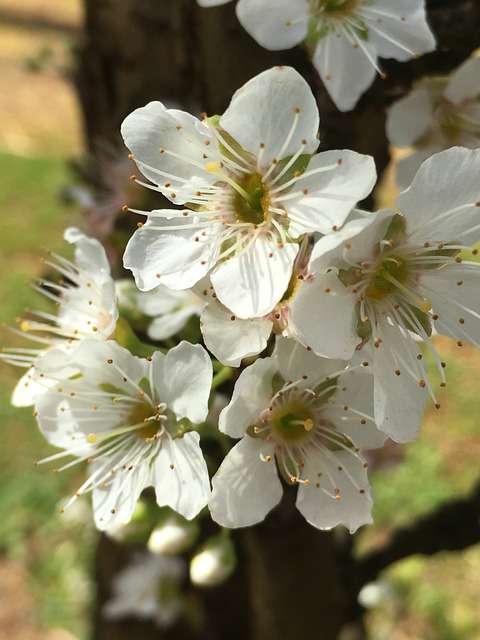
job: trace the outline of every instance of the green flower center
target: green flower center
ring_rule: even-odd
[[[370,282],[365,292],[366,297],[376,300],[385,300],[395,291],[399,284],[403,285],[407,282],[410,274],[407,263],[399,254],[391,253],[392,254],[382,255],[374,267]]]
[[[237,222],[249,223],[259,225],[265,221],[265,212],[268,208],[266,201],[267,196],[260,174],[252,174],[244,177],[236,183],[241,188],[235,191],[234,198],[234,209]]]
[[[131,412],[129,418],[129,425],[139,425],[144,424],[144,426],[140,426],[135,432],[138,438],[144,440],[155,437],[161,424],[155,418],[154,420],[155,410],[149,403],[143,403],[135,406]]]
[[[310,433],[314,426],[314,413],[298,399],[294,398],[282,406],[275,408],[272,412],[270,422],[271,427],[277,439],[286,444],[297,444],[309,437]]]

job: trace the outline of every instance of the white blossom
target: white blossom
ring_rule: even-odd
[[[292,322],[301,339],[319,355],[335,358],[349,358],[359,349],[366,350],[366,360],[371,360],[375,377],[375,417],[377,425],[398,442],[412,440],[418,432],[422,411],[428,391],[437,405],[434,393],[427,377],[419,342],[411,338],[413,333],[426,343],[432,353],[444,384],[444,366],[430,338],[433,329],[442,334],[480,346],[480,271],[478,263],[465,260],[459,252],[468,249],[480,239],[480,151],[452,148],[434,156],[422,164],[409,189],[400,194],[395,205],[398,212],[386,210],[348,222],[338,234],[322,237],[313,248],[309,270],[312,277],[301,287],[292,304]]]
[[[46,381],[41,385],[36,384],[32,376],[32,366],[36,360],[55,347],[68,351],[85,338],[107,340],[114,333],[118,315],[114,285],[105,251],[102,246],[96,239],[87,237],[78,229],[71,227],[66,230],[64,236],[68,242],[75,245],[75,258],[74,262],[52,253],[43,261],[45,265],[58,272],[62,278],[58,283],[37,277],[34,281],[33,288],[55,304],[56,314],[43,311],[30,311],[29,318],[20,318],[18,329],[10,328],[12,332],[29,339],[40,346],[33,348],[3,348],[0,356],[10,363],[30,369],[21,378],[13,392],[12,401],[13,406],[28,406],[33,404],[37,395],[44,392]],[[52,364],[57,361],[52,359]]]
[[[450,77],[422,78],[412,92],[393,104],[387,116],[386,130],[389,141],[400,147],[413,147],[412,152],[398,161],[396,172],[397,183],[402,187],[407,187],[410,183],[423,161],[436,153],[453,146],[461,146],[472,149],[480,147],[480,57],[473,57],[465,61]]]
[[[239,0],[236,6],[237,17],[244,28],[260,45],[269,50],[287,49],[302,43],[311,50],[312,61],[335,105],[342,111],[350,111],[373,81],[376,71],[381,73],[378,58],[393,58],[400,61],[405,61],[434,49],[435,40],[426,22],[424,0]],[[197,0],[201,6],[213,6],[225,3],[219,1]]]
[[[369,193],[375,181],[375,171],[372,158],[349,151],[330,151],[313,156],[318,144],[318,110],[310,88],[295,70],[285,67],[271,69],[253,78],[233,96],[230,106],[222,116],[201,121],[181,111],[169,109],[159,102],[153,102],[129,115],[121,126],[124,139],[142,173],[154,183],[153,187],[183,209],[152,210],[145,225],[137,230],[127,246],[123,264],[132,271],[140,290],[149,290],[161,283],[172,289],[188,289],[208,274],[220,302],[237,316],[245,319],[269,313],[282,297],[288,285],[299,248],[299,239],[303,234],[316,231],[327,233],[341,225],[356,202]]]
[[[102,614],[106,619],[115,620],[131,617],[142,619],[151,619],[161,628],[167,628],[173,625],[181,615],[183,607],[183,603],[180,591],[182,579],[185,573],[185,564],[183,559],[151,554],[144,552],[134,554],[130,563],[115,576],[112,582],[113,596],[102,606]]]
[[[67,360],[65,371],[59,370],[56,385],[38,398],[35,413],[41,431],[50,443],[65,450],[41,461],[48,462],[72,453],[78,458],[60,468],[65,469],[80,460],[88,460],[88,478],[66,506],[82,494],[91,491],[96,526],[101,530],[129,522],[141,493],[147,486],[154,486],[159,506],[168,506],[188,519],[194,518],[206,504],[209,493],[209,480],[206,464],[199,446],[199,435],[193,428],[206,419],[212,375],[211,362],[202,346],[182,342],[165,355],[156,351],[150,359],[139,359],[112,341],[104,342],[84,340]],[[35,365],[35,378],[41,379],[42,358]]]
[[[283,486],[277,474],[277,467],[287,484],[298,484],[297,507],[308,522],[320,529],[328,529],[342,523],[353,532],[359,526],[370,521],[371,500],[366,472],[367,464],[361,454],[361,449],[379,447],[386,437],[376,428],[373,417],[373,377],[361,363],[346,370],[344,362],[319,358],[296,341],[279,338],[273,357],[260,359],[242,372],[236,384],[230,404],[220,414],[219,429],[234,438],[243,438],[229,452],[212,480],[213,490],[209,505],[213,519],[225,527],[244,527],[260,522],[280,500]]]

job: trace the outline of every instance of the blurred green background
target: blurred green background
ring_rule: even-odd
[[[65,0],[0,0],[0,207],[0,321],[11,325],[26,307],[37,308],[41,303],[27,284],[42,268],[39,258],[45,249],[64,251],[62,236],[65,227],[80,222],[79,213],[61,203],[60,192],[72,179],[66,163],[82,152],[80,119],[74,91],[69,79],[74,59],[71,46],[81,19],[81,0]],[[8,399],[22,370],[0,363],[0,420],[3,436],[0,451],[0,630],[8,640],[70,640],[88,638],[88,608],[94,594],[91,580],[95,534],[91,527],[88,499],[81,500],[63,515],[58,514],[58,505],[78,487],[81,469],[52,476],[50,465],[35,468],[31,463],[53,452],[38,434],[31,409],[13,409]],[[437,339],[438,348],[447,365],[447,387],[439,393],[440,410],[429,407],[420,439],[405,447],[393,447],[376,472],[372,471],[375,525],[362,530],[358,552],[384,543],[395,525],[407,525],[453,495],[466,496],[479,475],[478,462],[480,451],[478,399],[480,355],[467,345],[459,349],[453,341]],[[480,640],[480,547],[472,547],[464,552],[440,554],[432,558],[413,557],[392,567],[383,576],[384,585],[367,617],[371,640]],[[388,181],[382,197],[384,203],[391,202],[395,193]],[[12,339],[4,328],[1,340],[7,346]]]

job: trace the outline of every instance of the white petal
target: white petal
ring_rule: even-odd
[[[368,36],[370,41],[376,48],[380,57],[387,58],[394,58],[401,61],[408,60],[415,56],[434,50],[435,46],[435,39],[427,24],[423,0],[385,0],[376,0],[372,7],[367,7],[365,12],[370,18],[368,22],[369,31]],[[381,18],[381,22],[377,22],[377,17]]]
[[[288,49],[300,43],[305,37],[307,32],[309,13],[308,4],[302,0],[276,0],[274,8],[269,0],[239,0],[236,9],[238,20],[246,31],[263,47],[268,50],[277,50]]]
[[[395,179],[398,186],[403,189],[409,187],[423,162],[442,149],[438,147],[429,147],[416,151],[415,151],[400,159],[397,163],[395,175]]]
[[[375,77],[376,70],[372,63],[362,50],[354,47],[354,43],[341,32],[324,36],[319,42],[315,51],[312,62],[318,71],[328,93],[339,110],[344,112],[353,109],[360,97],[372,83]],[[370,43],[361,41],[361,45],[368,53],[375,62],[377,57],[375,49]]]
[[[149,479],[150,475],[147,465],[142,465],[129,471],[119,470],[108,479],[108,483],[104,489],[94,488],[92,492],[92,501],[93,513],[96,527],[100,530],[106,530],[130,522],[132,516],[141,493],[145,487],[150,484]],[[94,462],[91,469],[93,473],[100,467],[99,463]]]
[[[356,316],[354,312],[357,298],[340,282],[335,273],[323,275],[318,274],[312,283],[306,282],[301,286],[292,303],[291,310],[291,321],[302,342],[312,348],[317,355],[329,358],[336,358],[346,360],[352,357],[356,347],[361,341],[356,332]]]
[[[371,449],[381,447],[388,436],[377,428],[374,415],[374,377],[370,365],[367,369],[348,370],[339,377],[338,382],[341,388],[329,399],[324,411],[325,418],[335,424],[336,428],[350,438],[356,447],[363,449]],[[364,362],[370,360],[364,347],[360,353]]]
[[[257,422],[261,411],[268,408],[272,391],[272,379],[277,370],[276,364],[270,357],[257,360],[243,371],[236,382],[232,398],[228,406],[222,410],[219,419],[219,430],[235,438],[241,438],[249,426]]]
[[[172,312],[156,318],[151,322],[147,329],[147,335],[153,340],[160,341],[165,340],[175,335],[177,332],[181,331],[189,319],[194,313],[191,308],[184,308],[177,311]]]
[[[161,283],[173,289],[188,289],[205,276],[214,263],[211,246],[206,242],[207,236],[201,236],[201,241],[195,241],[202,229],[190,228],[191,220],[176,218],[169,220],[155,211],[150,214],[146,223],[141,228],[137,230],[129,241],[124,256],[124,266],[132,271],[138,288],[143,291],[153,289]],[[165,231],[158,231],[154,227],[165,227]],[[186,227],[172,229],[168,227]]]
[[[432,311],[438,318],[435,322],[435,328],[438,333],[452,337],[458,340],[468,340],[480,348],[480,267],[472,267],[457,265],[449,265],[441,269],[423,270],[419,283],[425,296],[432,304]]]
[[[306,232],[313,232],[330,233],[333,227],[341,227],[347,216],[356,203],[368,195],[376,182],[376,172],[373,158],[347,150],[320,153],[312,158],[305,173],[306,177],[298,180],[293,188],[298,191],[298,198],[286,202],[285,208],[291,219],[289,226],[289,234],[293,237],[297,237]],[[332,168],[308,176],[309,172],[328,167]]]
[[[165,402],[178,418],[186,417],[194,423],[199,424],[205,419],[208,412],[208,400],[211,387],[212,375],[212,367],[210,359],[204,348],[200,345],[193,345],[183,340],[165,356],[160,352],[155,352],[152,357],[152,379],[160,402]]]
[[[375,413],[375,418],[378,428],[385,432],[396,442],[407,442],[413,440],[419,432],[423,412],[427,398],[427,387],[420,386],[420,380],[426,380],[426,374],[423,360],[418,360],[416,356],[421,355],[418,344],[413,340],[403,335],[397,327],[391,326],[386,322],[377,327],[374,337],[379,337],[382,341],[378,348],[372,349],[373,370],[375,381],[374,393]],[[400,376],[395,372],[400,371]]]
[[[284,380],[298,380],[307,375],[306,387],[318,383],[322,378],[345,368],[346,362],[342,360],[336,360],[328,358],[322,358],[295,340],[277,336],[273,357],[278,361],[278,369]]]
[[[210,483],[206,463],[199,445],[199,435],[195,432],[188,432],[183,437],[173,440],[169,446],[163,443],[160,452],[152,466],[153,481],[159,506],[168,506],[188,519],[194,518],[207,503],[210,493]],[[173,464],[174,468],[169,467]]]
[[[401,147],[408,147],[414,144],[422,135],[426,133],[433,123],[433,106],[431,93],[424,89],[420,89],[411,92],[409,95],[393,103],[388,112],[386,123],[386,133],[390,142]]]
[[[479,207],[475,204],[480,201],[480,189],[478,177],[480,173],[480,149],[469,150],[454,146],[430,158],[423,163],[409,188],[400,194],[395,204],[407,220],[407,232],[411,242],[434,242],[460,241],[468,246],[478,241]]]
[[[70,227],[65,230],[64,235],[65,240],[71,244],[76,244],[75,258],[76,264],[81,268],[87,268],[97,275],[102,272],[106,273],[110,278],[110,267],[105,250],[98,240],[87,236],[77,228]]]
[[[309,269],[311,273],[319,272],[324,273],[332,267],[347,268],[343,255],[346,250],[349,264],[371,259],[373,247],[383,238],[395,212],[389,208],[347,222],[340,230],[320,238],[314,246],[311,255]],[[345,248],[348,243],[348,249]]]
[[[236,445],[229,452],[212,480],[213,489],[209,504],[212,519],[224,526],[233,528],[249,526],[263,520],[269,511],[277,505],[282,495],[282,486],[277,474],[275,460],[272,446],[259,439],[253,438],[247,435]],[[259,455],[272,457],[269,462],[263,462]]]
[[[305,465],[302,476],[309,479],[308,485],[301,484],[298,489],[298,494],[296,506],[308,522],[319,529],[330,529],[339,524],[343,524],[353,533],[359,526],[373,522],[370,513],[372,504],[366,470],[363,466],[363,460],[355,457],[351,452],[339,451],[329,456],[323,452],[319,452],[314,455],[310,455],[305,461]],[[334,489],[338,489],[339,500],[334,498]]]
[[[219,154],[217,142],[205,125],[191,115],[181,111],[167,109],[161,102],[152,102],[143,107],[135,110],[124,120],[121,130],[126,145],[132,153],[143,175],[159,187],[166,197],[176,203],[186,203],[197,190],[201,190],[213,184],[219,179],[204,168],[207,161],[218,161]]]
[[[292,273],[293,264],[299,249],[298,243],[288,243],[280,248],[271,238],[259,236],[248,249],[219,264],[211,273],[211,280],[219,300],[238,317],[246,319],[263,316],[270,312],[276,304],[280,301],[288,286]]]
[[[201,329],[206,346],[216,358],[226,365],[238,367],[244,357],[259,354],[267,345],[267,341],[270,336],[273,324],[271,320],[264,317],[245,319],[238,318],[218,301],[212,301],[204,310],[201,317]]]
[[[464,100],[470,98],[474,98],[480,96],[480,57],[474,56],[465,61],[454,73],[449,84],[444,93],[445,97],[453,103],[458,104]]]
[[[261,144],[265,145],[263,149],[262,164],[266,168],[274,159],[280,160],[294,154],[302,145],[302,141],[306,142],[302,153],[313,153],[319,144],[317,136],[319,124],[318,108],[310,88],[304,79],[291,67],[275,67],[256,76],[235,93],[229,106],[220,120],[220,125],[245,149],[258,156]],[[292,128],[293,133],[288,141]]]

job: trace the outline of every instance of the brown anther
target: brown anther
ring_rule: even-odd
[[[331,291],[330,287],[324,287],[323,291],[326,293],[329,293]]]
[[[460,317],[458,320],[459,323],[463,325],[465,322],[464,318]]]
[[[124,212],[128,212],[129,208],[128,205],[123,205],[121,208],[122,211]]]
[[[169,467],[172,471],[175,467],[175,466],[172,462],[169,466]]]
[[[294,106],[293,110],[296,114],[300,113],[300,110],[298,106]]]
[[[421,388],[425,388],[426,385],[425,380],[421,379],[419,381],[419,385]]]
[[[396,369],[395,372],[396,375],[399,376],[401,375],[401,371],[398,369]]]

